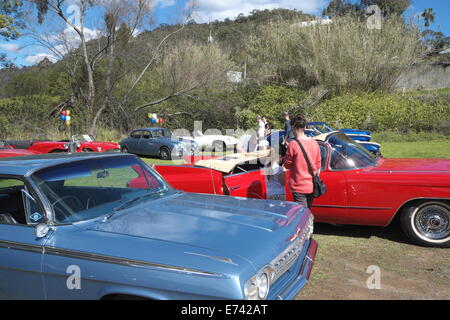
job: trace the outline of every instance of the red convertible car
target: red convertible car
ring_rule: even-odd
[[[40,152],[25,150],[18,150],[11,147],[7,142],[3,141],[0,140],[0,158],[6,157],[19,156],[24,156],[36,154],[39,154]]]
[[[427,246],[450,247],[450,159],[390,159],[376,157],[344,134],[336,132],[314,137],[319,143],[322,156],[322,169],[320,175],[327,186],[327,193],[314,201],[312,210],[315,216],[315,221],[328,223],[379,226],[388,226],[395,216],[399,215],[404,233],[415,243]],[[256,198],[267,198],[267,175],[263,174],[263,163],[267,162],[268,151],[260,151],[252,154],[235,154],[214,159],[200,161],[195,164],[174,166],[157,165],[153,167],[175,188],[189,192],[207,193]],[[285,197],[289,202],[293,199],[288,187],[284,184]]]
[[[47,153],[68,152],[70,143],[76,144],[75,145],[76,152],[111,152],[109,151],[120,152],[120,147],[117,143],[109,142],[102,142],[96,141],[92,135],[74,135],[71,140],[50,141],[50,140],[24,140],[7,141],[16,149],[24,149],[32,151],[37,151],[40,153]]]

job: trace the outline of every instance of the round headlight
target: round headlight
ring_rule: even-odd
[[[245,299],[250,300],[257,300],[259,295],[258,288],[254,280],[252,279],[246,283],[244,290],[245,295]]]
[[[256,284],[258,288],[258,298],[262,300],[266,298],[268,294],[269,290],[269,280],[268,275],[264,272],[257,275],[256,280]]]

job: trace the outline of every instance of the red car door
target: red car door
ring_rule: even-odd
[[[405,188],[400,191],[396,179],[389,179],[389,173],[379,173],[368,170],[352,170],[345,173],[348,185],[349,213],[349,224],[383,226],[389,224],[396,210],[406,200],[398,194],[407,195],[407,191],[413,190],[412,183],[409,188]],[[406,186],[409,183],[406,178],[403,182]]]
[[[326,193],[320,197],[313,200],[312,211],[317,222],[325,222],[341,224],[348,223],[348,199],[347,182],[344,172],[325,170],[320,173],[321,178],[325,184],[327,189]]]
[[[348,201],[346,177],[342,172],[324,170],[320,174],[320,176],[327,188],[327,192],[320,197],[313,200],[312,209],[316,222],[340,223],[346,223],[348,219]],[[290,172],[286,171],[286,201],[294,201],[293,196],[290,190],[288,181]]]
[[[227,189],[228,189],[229,195],[234,196],[251,198],[266,199],[267,197],[265,179],[265,177],[261,169],[240,173],[229,175],[224,177],[224,182]]]
[[[194,166],[184,166],[162,165],[154,165],[153,168],[175,189],[196,193],[219,194],[223,194],[222,177],[222,173],[213,169],[196,167]]]

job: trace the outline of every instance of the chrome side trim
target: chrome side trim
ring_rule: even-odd
[[[354,209],[373,210],[390,210],[394,208],[386,207],[364,207],[350,206],[346,206],[328,205],[314,205],[313,203],[312,207],[328,208],[347,209]]]
[[[216,260],[218,260],[218,261],[234,265],[239,265],[235,263],[229,258],[225,258],[216,256],[212,256],[198,253],[190,252],[184,252],[184,254],[195,255],[195,256],[199,256]]]
[[[0,248],[15,250],[38,253],[43,253],[43,246],[37,245],[28,244],[13,242],[12,241],[0,240]]]
[[[374,170],[373,172],[379,173],[377,172],[386,173],[450,173],[450,171],[434,171],[428,170],[430,171],[424,170],[386,170]]]
[[[109,256],[92,253],[69,250],[52,247],[45,247],[38,245],[25,244],[21,243],[3,240],[0,240],[0,248],[45,254],[60,256],[71,258],[80,259],[104,263],[109,263],[126,266],[158,269],[165,271],[179,272],[189,274],[221,278],[225,278],[225,275],[206,271],[180,267],[155,263],[137,260]]]
[[[44,254],[48,254],[53,255],[62,256],[70,258],[81,259],[105,263],[109,263],[126,266],[135,267],[151,268],[158,269],[166,271],[171,271],[204,276],[217,277],[221,278],[226,276],[221,274],[200,270],[193,269],[162,264],[143,261],[110,256],[103,255],[92,253],[69,250],[52,247],[44,247]]]

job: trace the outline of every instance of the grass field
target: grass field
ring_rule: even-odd
[[[388,227],[338,226],[323,224],[315,224],[314,238],[318,241],[319,247],[310,281],[306,287],[297,295],[296,299],[448,299],[450,295],[450,249],[426,248],[412,245],[404,235],[398,221],[395,221]],[[411,158],[450,158],[450,140],[441,141],[395,142],[381,142],[383,156],[390,158],[396,157]],[[380,268],[380,289],[368,289],[367,282],[371,274],[366,272],[369,266],[376,266]],[[149,163],[178,164],[182,162],[166,162],[156,159],[148,158],[144,160]]]
[[[450,158],[450,140],[446,140],[442,141],[433,141],[411,142],[387,142],[381,143],[382,147],[381,148],[382,153],[385,157],[392,158]]]

